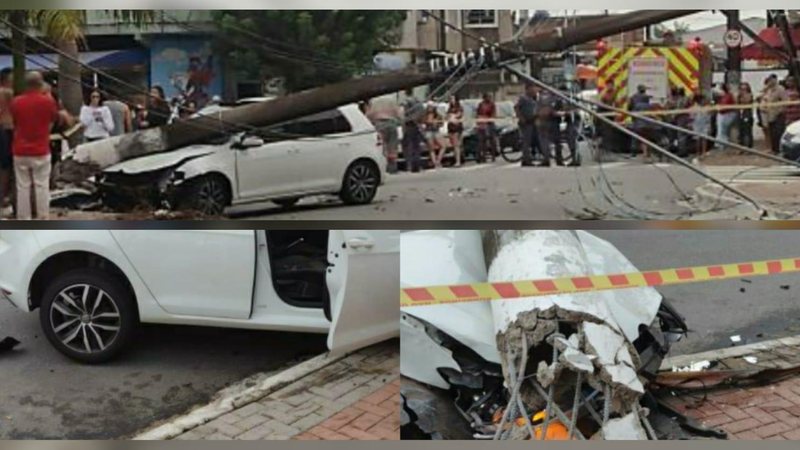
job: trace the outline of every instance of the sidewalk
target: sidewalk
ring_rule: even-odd
[[[746,388],[728,387],[680,395],[669,399],[668,403],[683,413],[698,420],[706,426],[726,430],[729,439],[754,440],[800,440],[800,376],[794,376],[771,384]],[[719,368],[741,369],[746,368],[785,368],[800,364],[800,336],[771,341],[691,355],[680,356],[667,360],[662,367],[681,366],[704,360],[720,362]],[[746,361],[743,357],[756,357],[755,364]]]
[[[399,440],[399,344],[397,340],[392,340],[363,349],[311,373],[259,399],[241,406],[206,423],[187,430],[173,439],[182,440],[284,440],[288,439],[309,440]]]

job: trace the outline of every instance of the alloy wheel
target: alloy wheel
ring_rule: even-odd
[[[121,319],[119,309],[115,301],[109,294],[99,287],[87,284],[77,284],[68,287],[59,292],[51,304],[50,311],[50,324],[57,339],[65,346],[74,351],[81,353],[95,353],[104,350],[110,346],[118,336],[121,328]]]
[[[347,188],[352,199],[360,203],[366,203],[371,199],[378,184],[378,180],[372,169],[367,164],[358,164],[352,168],[348,177],[348,184]]]
[[[226,205],[227,196],[226,189],[220,181],[214,178],[210,178],[203,181],[197,192],[197,204],[202,212],[206,214],[218,214],[222,212]]]

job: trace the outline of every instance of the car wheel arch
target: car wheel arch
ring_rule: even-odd
[[[232,202],[235,196],[234,183],[229,176],[222,172],[217,170],[210,171],[199,173],[186,178],[182,186],[187,186],[192,183],[197,182],[205,178],[217,178],[224,181],[224,184],[228,191],[228,194],[232,204]]]
[[[88,268],[100,270],[118,279],[123,283],[123,287],[130,293],[136,307],[138,316],[138,305],[136,292],[127,275],[117,264],[105,257],[92,252],[76,250],[60,252],[50,256],[38,265],[31,278],[28,288],[30,308],[32,310],[39,308],[48,285],[47,280],[52,279],[64,273],[81,268]]]

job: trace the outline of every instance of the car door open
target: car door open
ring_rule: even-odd
[[[111,233],[160,306],[170,314],[222,318],[247,319],[251,313],[255,271],[256,248],[255,231],[251,230],[113,230]]]
[[[331,354],[341,354],[399,335],[399,232],[394,230],[331,230],[329,239],[327,280],[330,297],[329,311],[332,322],[327,341]]]

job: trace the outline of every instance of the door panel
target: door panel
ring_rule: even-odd
[[[332,353],[344,353],[399,335],[399,232],[395,230],[333,230],[330,235],[329,246],[329,261],[333,266],[328,270],[327,278],[330,295],[330,304],[332,323],[328,338],[328,346]]]
[[[268,143],[260,147],[236,150],[237,187],[240,199],[247,200],[296,192],[303,188],[302,173],[304,167],[297,162],[300,150],[296,140],[289,140],[277,142]]]
[[[161,307],[171,314],[224,318],[246,319],[250,317],[254,285],[256,244],[253,230],[113,230],[111,233]]]

